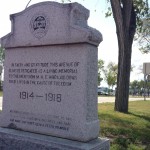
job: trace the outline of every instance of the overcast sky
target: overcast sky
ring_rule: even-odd
[[[95,28],[101,32],[103,36],[103,42],[99,45],[98,58],[104,60],[106,65],[107,63],[111,61],[117,63],[118,59],[118,50],[115,24],[112,17],[106,18],[105,17],[105,12],[107,8],[107,5],[106,0],[72,0],[73,3],[75,1],[80,3],[90,10],[90,16],[88,22],[89,26]],[[0,17],[1,21],[0,26],[0,37],[2,37],[11,31],[11,23],[9,19],[9,15],[12,14],[19,12],[25,9],[26,6],[29,1],[30,0],[1,0],[0,5]],[[138,69],[140,65],[143,65],[143,62],[150,62],[150,54],[141,54],[141,53],[136,45],[137,44],[133,44],[132,61],[132,65],[136,66],[135,67],[134,71],[131,75],[131,81],[135,80],[139,80],[143,78],[143,74],[139,74],[139,70]],[[42,2],[42,0],[32,0],[29,5],[29,6],[35,3]],[[54,0],[58,2],[61,0]]]

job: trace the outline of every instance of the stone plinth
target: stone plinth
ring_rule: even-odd
[[[0,128],[0,149],[3,150],[109,150],[109,143],[108,139],[96,139],[86,143],[69,140],[60,138],[43,135],[32,133],[9,129]]]

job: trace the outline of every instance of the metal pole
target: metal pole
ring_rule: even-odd
[[[144,101],[146,101],[146,75],[144,73]]]

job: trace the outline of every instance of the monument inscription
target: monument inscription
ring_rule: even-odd
[[[55,2],[43,2],[32,6],[19,13],[11,15],[13,32],[2,38],[2,46],[5,47],[5,57],[4,94],[3,106],[0,125],[4,127],[27,131],[49,135],[80,141],[89,141],[98,137],[99,133],[99,123],[97,111],[97,46],[102,40],[101,34],[96,30],[88,27],[87,22],[89,11],[78,3],[68,4],[63,5]]]

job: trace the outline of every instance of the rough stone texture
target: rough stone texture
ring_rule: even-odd
[[[87,22],[89,11],[78,3],[68,4],[61,4],[54,2],[44,2],[42,3],[36,4],[19,13],[11,15],[12,27],[11,33],[1,39],[2,46],[5,48],[5,63],[4,86],[4,93],[3,106],[0,125],[4,127],[50,135],[80,141],[89,141],[98,137],[99,133],[99,123],[97,111],[97,47],[102,39],[102,35],[96,30],[88,27]]]
[[[81,5],[77,3],[64,4],[60,4],[55,2],[43,2],[31,6],[23,11],[19,13],[11,15],[10,17],[12,24],[12,32],[6,36],[2,38],[2,44],[5,48],[14,47],[22,47],[47,45],[58,44],[79,43],[87,42],[98,46],[99,44],[102,40],[102,35],[96,30],[92,28],[87,25],[87,20],[89,16],[89,10],[88,10]],[[45,30],[38,30],[34,33],[33,27],[33,23],[37,16],[43,16],[45,19]]]
[[[0,128],[0,149],[3,150],[109,150],[109,143],[108,139],[97,139],[86,143],[68,140],[49,136],[32,133],[14,130],[12,129],[6,129]]]
[[[94,80],[97,75],[95,73],[97,70],[96,66],[97,60],[95,57],[96,54],[91,53],[97,53],[97,48],[91,45],[87,44],[76,44],[74,45],[50,46],[42,47],[42,51],[40,47],[32,47],[27,49],[23,48],[14,48],[10,50],[6,50],[5,73],[5,80],[3,108],[2,114],[3,118],[0,124],[5,127],[16,128],[33,132],[42,133],[76,140],[87,141],[98,137],[99,131],[99,124],[97,112],[97,93],[96,95],[97,80]],[[73,62],[73,66],[69,67],[50,66],[50,63],[61,64],[59,63],[65,62],[69,63]],[[52,93],[56,95],[61,93],[61,102],[60,99],[50,99],[48,101],[47,94]],[[36,73],[17,73],[14,69],[17,69],[21,72],[21,69],[34,69]],[[58,73],[62,69],[70,69],[75,70],[75,73]],[[49,65],[46,67],[39,66],[31,67],[35,63],[45,63]],[[52,73],[43,72],[52,69],[57,69],[56,73]],[[59,84],[63,83],[70,85],[56,85],[57,81]],[[45,83],[45,81],[47,85],[38,84],[38,82]],[[67,77],[70,77],[74,79],[68,80]],[[20,67],[14,66],[16,64],[20,65]],[[50,78],[48,77],[54,77],[56,76],[56,79]],[[31,65],[26,68],[26,64]],[[78,66],[74,66],[77,62]],[[36,78],[33,76],[39,76]],[[40,77],[44,75],[44,78]],[[25,74],[26,78],[23,77]]]

